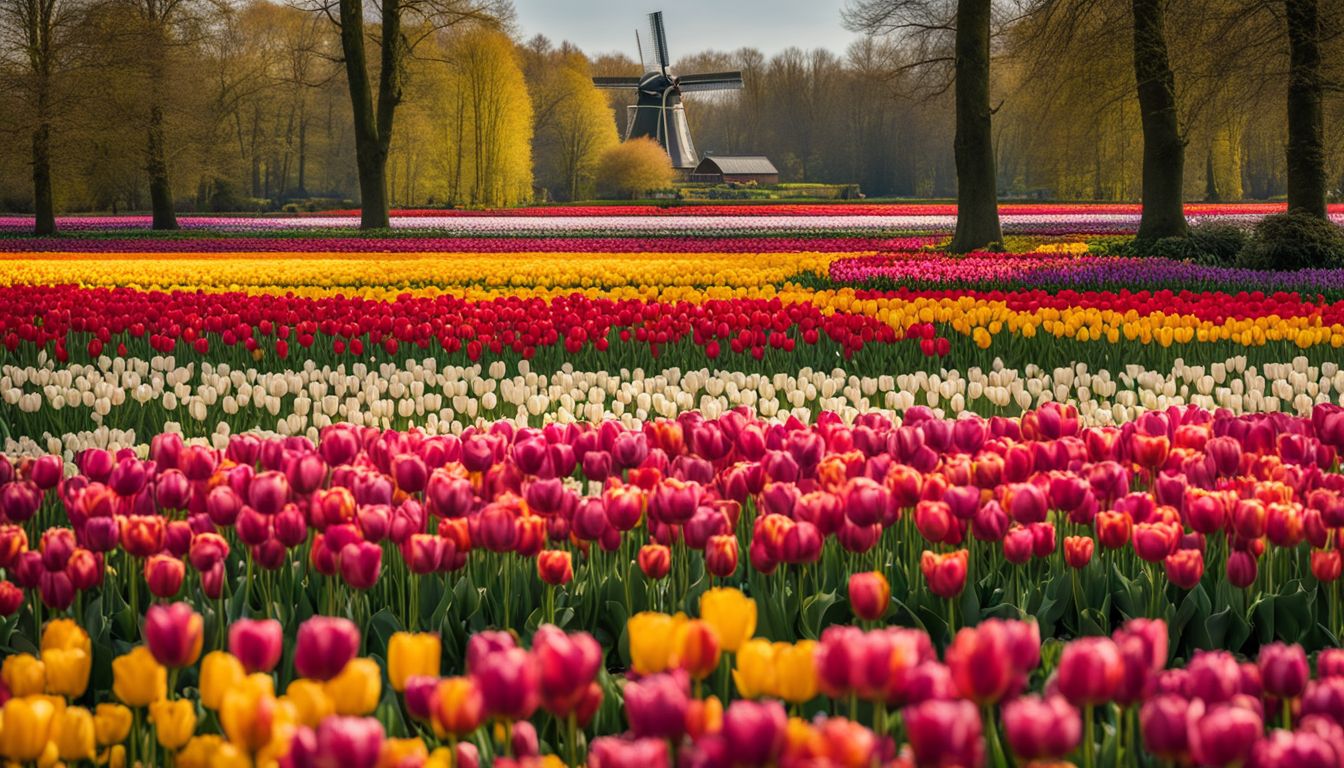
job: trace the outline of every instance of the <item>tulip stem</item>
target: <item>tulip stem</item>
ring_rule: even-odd
[[[1090,704],[1084,708],[1084,738],[1083,743],[1084,755],[1084,768],[1093,768],[1094,764],[1095,740],[1094,727],[1094,706]]]
[[[568,765],[572,768],[580,765],[577,759],[578,755],[578,743],[576,713],[571,712],[566,719],[566,741],[568,760]]]
[[[956,608],[954,598],[948,598],[948,642],[950,644],[955,636],[956,628]]]
[[[1282,723],[1284,730],[1292,731],[1292,700],[1285,696],[1282,701]]]

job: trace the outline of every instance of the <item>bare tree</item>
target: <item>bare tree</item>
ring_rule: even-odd
[[[918,55],[911,68],[952,62],[955,103],[955,125],[954,150],[957,180],[957,224],[950,248],[954,252],[967,252],[1003,240],[997,209],[997,183],[990,97],[991,32],[994,14],[993,0],[852,0],[843,13],[846,26],[871,35],[894,34],[911,41]],[[952,39],[950,57],[946,43],[949,35]]]
[[[1170,65],[1165,35],[1164,0],[1133,0],[1133,56],[1143,134],[1142,213],[1137,235],[1139,239],[1182,236],[1188,231],[1183,209],[1183,171],[1185,146],[1178,120],[1174,75]]]
[[[1289,209],[1302,211],[1322,218],[1326,217],[1326,181],[1324,139],[1322,61],[1320,47],[1321,27],[1318,0],[1285,0],[1284,5],[1289,46],[1290,66],[1287,96],[1287,192]]]

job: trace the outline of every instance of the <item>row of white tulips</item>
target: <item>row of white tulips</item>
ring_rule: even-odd
[[[402,364],[319,366],[310,361],[297,369],[269,372],[202,363],[178,364],[171,355],[147,360],[103,357],[94,364],[61,365],[43,358],[37,366],[0,366],[0,402],[20,414],[10,421],[6,453],[74,452],[90,446],[121,447],[148,440],[134,425],[179,424],[188,434],[211,435],[218,443],[234,430],[258,430],[284,435],[304,434],[315,438],[321,428],[340,421],[387,428],[417,426],[434,433],[458,433],[468,425],[507,417],[525,423],[619,420],[631,424],[696,408],[712,418],[733,407],[748,406],[767,419],[810,418],[817,410],[833,410],[849,418],[860,412],[879,410],[897,413],[924,404],[945,416],[967,411],[1013,415],[1051,400],[1076,404],[1085,425],[1120,424],[1147,410],[1186,404],[1227,409],[1235,413],[1287,411],[1306,416],[1316,402],[1338,402],[1344,389],[1344,370],[1332,361],[1312,366],[1306,358],[1256,367],[1240,356],[1204,367],[1177,362],[1165,372],[1130,364],[1120,371],[1092,370],[1084,363],[1047,371],[1033,365],[1011,370],[998,361],[989,369],[947,370],[866,377],[810,369],[767,375],[716,369],[606,372],[563,369],[550,375],[533,372],[525,360],[511,370],[504,364],[440,367],[432,357]]]

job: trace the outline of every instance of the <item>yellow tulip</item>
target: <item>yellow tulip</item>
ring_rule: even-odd
[[[46,686],[46,677],[45,664],[30,654],[23,653],[8,656],[0,667],[0,674],[12,697],[21,697],[44,693]]]
[[[224,742],[209,758],[209,768],[253,768],[254,764],[249,755],[246,751],[229,742]]]
[[[176,768],[211,768],[212,763],[211,758],[224,747],[225,743],[220,735],[212,734],[193,736],[177,755],[175,761]]]
[[[384,741],[377,764],[378,768],[395,768],[410,759],[417,765],[428,759],[429,753],[424,741],[419,738],[406,738],[404,739],[389,739]]]
[[[423,768],[454,768],[454,758],[453,751],[447,747],[437,747],[430,755],[424,764]]]
[[[167,697],[167,670],[155,660],[146,646],[138,646],[128,653],[116,658],[112,663],[114,681],[113,692],[122,702],[132,707],[143,707]]]
[[[95,737],[99,746],[108,746],[121,743],[127,738],[132,725],[133,715],[130,709],[123,705],[111,703],[103,703],[96,706],[94,716]]]
[[[53,739],[56,743],[59,758],[66,761],[87,760],[94,758],[96,747],[94,716],[86,709],[81,707],[68,707],[56,719],[53,729]]]
[[[46,667],[47,691],[54,694],[75,698],[83,695],[88,685],[92,659],[90,653],[81,648],[52,648],[43,650],[43,661]]]
[[[150,718],[154,724],[157,739],[160,745],[169,750],[175,750],[184,746],[194,733],[197,718],[194,704],[189,700],[183,699],[169,700],[165,699],[151,703],[149,708]]]
[[[0,754],[19,762],[32,762],[41,757],[49,742],[56,710],[49,699],[38,696],[11,698],[0,711],[4,728],[0,728]]]
[[[205,656],[201,663],[199,688],[201,704],[207,709],[218,710],[227,691],[238,684],[245,678],[246,674],[241,662],[230,653],[223,651],[213,651]]]
[[[441,647],[440,636],[432,633],[418,633],[396,632],[390,639],[387,650],[388,675],[392,688],[399,693],[405,691],[406,681],[413,676],[425,676],[438,677],[440,673]]]
[[[754,600],[735,588],[713,588],[702,594],[700,601],[700,618],[710,624],[718,635],[721,648],[728,652],[736,652],[749,639],[754,635],[757,621],[757,606]]]
[[[806,640],[793,644],[780,644],[784,646],[777,649],[775,660],[777,694],[786,701],[799,704],[809,701],[817,695],[818,684],[814,661],[816,645],[815,641]]]
[[[355,658],[348,663],[340,674],[325,684],[327,694],[334,703],[337,714],[349,716],[360,716],[369,714],[375,709],[381,696],[381,672],[376,662],[367,658]]]
[[[225,693],[218,714],[222,729],[231,743],[248,754],[256,753],[272,741],[277,704],[273,691],[274,681],[269,675],[258,673],[249,676]]]
[[[54,619],[48,623],[44,629],[40,646],[42,653],[52,649],[79,649],[92,654],[91,638],[81,626],[71,619]]]
[[[734,681],[741,696],[748,698],[754,698],[760,696],[774,696],[776,691],[775,668],[776,647],[769,640],[757,638],[748,641],[740,648],[736,656],[736,666],[733,672]]]
[[[290,683],[284,698],[292,704],[297,722],[313,729],[326,717],[335,713],[335,705],[322,682],[299,678]]]
[[[635,615],[628,620],[627,626],[631,663],[636,673],[642,675],[654,674],[665,671],[668,667],[672,649],[672,643],[676,627],[686,620],[684,616],[673,617],[666,614],[653,612],[642,612]]]

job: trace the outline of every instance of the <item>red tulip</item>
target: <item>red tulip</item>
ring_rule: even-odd
[[[151,593],[157,597],[166,599],[173,597],[179,592],[185,576],[185,564],[177,558],[167,555],[154,555],[145,560],[144,571],[144,579]]]
[[[947,701],[931,700],[905,709],[902,713],[911,750],[917,766],[956,766],[968,768],[979,768],[985,762],[985,749],[980,716],[975,704],[965,700]]]
[[[711,536],[705,550],[706,569],[712,574],[720,578],[726,578],[730,576],[736,571],[738,564],[738,541],[736,536],[730,534]]]
[[[186,603],[179,602],[166,605],[152,605],[146,613],[144,633],[146,644],[155,659],[166,667],[179,668],[193,665],[201,655],[204,637],[204,619]]]
[[[359,630],[351,621],[341,618],[321,616],[313,616],[300,626],[295,639],[294,664],[296,671],[303,677],[319,681],[327,681],[337,676],[358,652],[360,640]]]
[[[256,620],[241,618],[230,625],[228,637],[230,653],[239,659],[247,673],[270,673],[279,663],[283,649],[284,636],[282,627],[278,621],[271,619]]]
[[[1094,540],[1088,537],[1078,536],[1067,536],[1064,540],[1064,553],[1066,563],[1071,567],[1077,569],[1085,568],[1091,561],[1094,551]]]
[[[855,614],[863,620],[874,621],[880,619],[887,609],[891,596],[891,589],[885,576],[879,571],[852,574],[849,579],[848,590],[851,607]]]
[[[1013,753],[1022,761],[1063,759],[1076,748],[1081,738],[1082,722],[1078,711],[1062,696],[1053,696],[1045,699],[1035,696],[1023,696],[1005,704],[1002,711],[1003,725],[1006,739]]]
[[[1258,659],[1258,666],[1265,692],[1279,699],[1294,699],[1302,695],[1310,678],[1310,668],[1302,646],[1295,644],[1271,643],[1261,647]]]
[[[597,675],[603,658],[602,648],[592,636],[586,633],[567,634],[550,624],[539,628],[533,638],[532,647],[540,673],[539,687],[543,706],[557,717],[565,718],[579,706]]]
[[[962,696],[981,704],[995,703],[1007,695],[1015,684],[1018,673],[1012,662],[1011,641],[1006,624],[999,622],[986,622],[977,627],[960,629],[946,652],[945,659],[957,689]]]
[[[303,726],[297,730],[290,749],[289,760],[295,768],[321,768],[332,765],[348,766],[352,768],[375,768],[378,764],[384,741],[383,725],[371,717],[349,717],[333,716],[324,719],[318,726],[315,732]]]
[[[516,720],[522,720],[530,717],[540,703],[539,672],[536,659],[526,651],[515,647],[484,654],[478,662],[470,666],[470,675],[481,693],[485,712],[488,716]]]
[[[1215,766],[1240,765],[1248,757],[1253,746],[1262,735],[1264,726],[1262,718],[1257,712],[1231,704],[1221,704],[1208,709],[1203,715],[1192,720],[1189,731],[1189,745],[1191,756],[1198,764]]]
[[[646,578],[654,580],[659,580],[667,576],[670,571],[670,549],[660,544],[649,544],[640,548],[637,558],[639,566]],[[733,536],[733,564],[729,574],[736,570],[736,538]],[[709,551],[707,546],[706,556],[708,565]]]
[[[689,700],[688,679],[683,673],[665,673],[653,675],[627,683],[624,689],[624,702],[628,721],[632,732],[636,737],[669,740],[678,740],[684,733]]]
[[[1312,549],[1310,556],[1310,569],[1314,577],[1319,581],[1325,583],[1332,582],[1340,578],[1341,572],[1344,567],[1344,557],[1339,550],[1330,550]]]
[[[735,765],[754,768],[774,764],[785,746],[787,718],[783,705],[776,701],[761,701],[739,700],[733,702],[724,713],[723,724],[723,736],[729,752],[731,762]]]
[[[1168,580],[1180,588],[1187,590],[1194,589],[1199,583],[1203,575],[1204,563],[1202,552],[1196,549],[1182,549],[1166,557],[1164,565]]]
[[[369,541],[357,541],[345,545],[340,551],[338,558],[338,564],[342,578],[352,588],[362,590],[371,588],[377,581],[381,569],[382,547]]]
[[[921,560],[921,570],[930,589],[937,596],[950,599],[960,594],[965,585],[969,553],[964,548],[951,553],[937,554],[927,550],[923,552]]]
[[[1065,646],[1056,671],[1058,691],[1074,705],[1090,707],[1113,700],[1118,692],[1124,675],[1124,668],[1118,646],[1108,637],[1085,637],[1073,641]]]
[[[543,582],[552,586],[558,586],[569,583],[573,578],[571,555],[568,551],[558,550],[544,550],[538,554],[537,559],[538,575]]]

